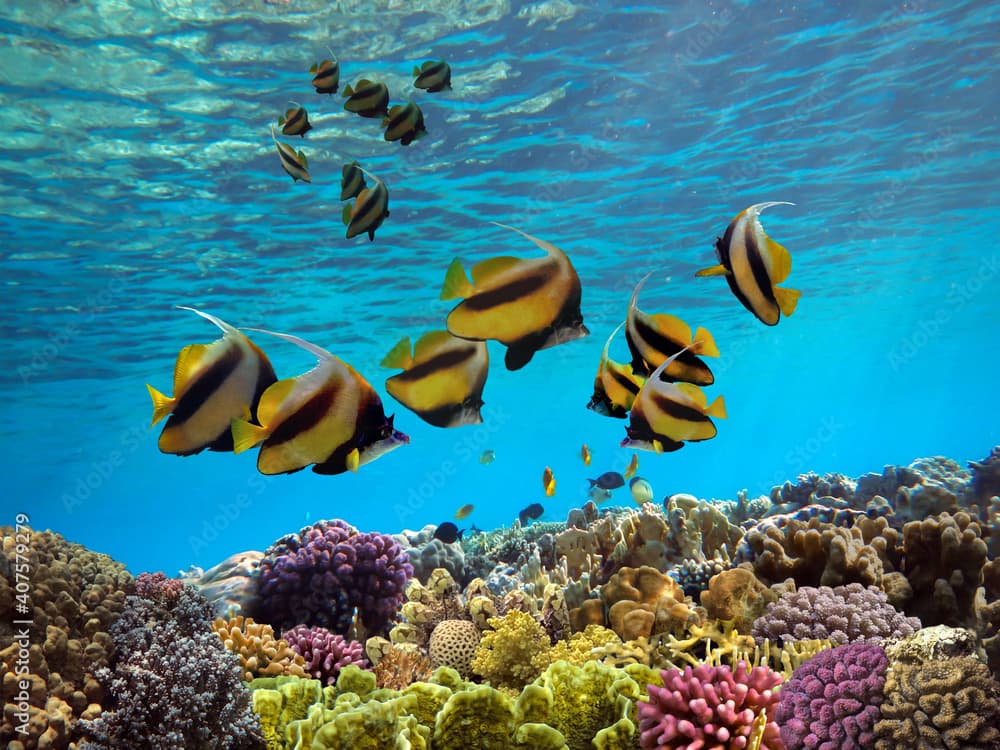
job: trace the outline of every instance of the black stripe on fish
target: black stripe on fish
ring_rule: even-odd
[[[352,165],[345,165],[342,171],[341,192],[340,200],[343,201],[357,196],[366,186],[363,173],[356,163]]]
[[[205,371],[197,376],[194,382],[179,400],[174,409],[165,427],[178,426],[189,419],[207,402],[242,363],[244,356],[243,350],[239,346],[234,345],[226,347],[225,355],[220,357]]]
[[[474,394],[457,404],[451,404],[432,409],[423,410],[413,409],[422,419],[433,426],[445,428],[462,425],[483,423],[479,411],[485,403]]]
[[[431,93],[437,92],[450,87],[450,66],[444,61],[438,61],[421,69],[420,73],[414,81],[414,86],[425,90]]]
[[[348,239],[364,232],[368,232],[373,241],[375,230],[388,215],[388,192],[382,183],[376,182],[364,199],[352,217],[348,229]]]
[[[647,420],[639,413],[633,410],[630,414],[630,421],[626,428],[627,435],[630,440],[647,442],[651,443],[655,440],[661,443],[663,452],[673,452],[679,450],[684,446],[684,442],[675,440],[669,436],[665,436],[655,432]]]
[[[312,80],[312,84],[316,89],[317,93],[335,94],[339,86],[339,64],[331,61],[325,61],[319,67],[317,72]]]
[[[278,149],[283,168],[295,179],[306,179],[299,174],[309,175],[306,169],[299,161],[297,155],[291,147],[286,144],[279,143]]]
[[[332,407],[344,386],[340,381],[323,387],[277,426],[264,445],[270,449],[292,440],[299,435],[315,427],[325,416]]]
[[[494,289],[475,294],[464,300],[463,305],[469,310],[478,312],[485,311],[506,303],[514,302],[525,297],[542,288],[549,280],[551,275],[547,268],[540,268],[532,273],[519,277],[508,283]]]
[[[711,422],[710,418],[701,412],[694,408],[677,402],[669,397],[654,391],[651,395],[651,402],[654,407],[666,415],[677,420],[693,423],[700,423]]]
[[[316,463],[312,468],[313,473],[324,475],[332,475],[347,472],[347,457],[356,447],[362,454],[365,448],[387,437],[392,431],[392,418],[386,418],[381,401],[373,390],[366,388],[362,394],[362,399],[357,416],[355,430],[350,439],[333,450],[325,460]]]
[[[749,251],[748,256],[755,283],[764,297],[772,303],[777,304],[773,292],[772,283],[763,258],[763,249],[759,246],[754,229],[755,221],[748,221],[744,234],[744,240]]]
[[[357,90],[355,90],[345,103],[345,109],[366,117],[384,116],[388,114],[387,106],[389,97],[387,87],[381,83],[374,83]]]
[[[285,134],[304,136],[312,127],[307,118],[307,114],[305,109],[301,107],[293,111],[292,115],[286,120],[282,127],[282,132]]]
[[[416,364],[392,378],[401,382],[413,382],[463,364],[476,357],[481,349],[473,345],[446,350],[425,361]]]
[[[609,372],[612,380],[627,391],[634,395],[637,395],[641,386],[633,380],[629,378],[622,372],[610,368],[606,371]]]
[[[662,359],[658,362],[646,362],[632,338],[631,331],[626,330],[626,342],[633,356],[632,363],[633,371],[647,377],[664,360],[680,352],[675,361],[681,365],[697,372],[697,379],[692,381],[699,385],[713,385],[714,376],[707,364],[689,349],[685,350],[689,342],[681,343],[662,335],[655,327],[650,326],[644,316],[636,315],[633,319],[635,331],[646,347],[662,354]],[[666,382],[672,382],[681,379],[668,374],[669,367],[662,373],[660,379]]]
[[[590,334],[584,323],[580,309],[581,301],[581,289],[578,282],[574,281],[571,289],[558,313],[554,322],[540,331],[531,333],[521,339],[510,343],[505,354],[505,365],[508,370],[514,371],[526,365],[537,351],[556,345],[564,341],[570,341]]]

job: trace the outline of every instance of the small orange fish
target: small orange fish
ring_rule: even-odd
[[[542,476],[544,492],[547,497],[551,497],[555,494],[556,482],[552,471],[550,467],[546,466]]]
[[[633,452],[633,456],[624,473],[624,478],[629,479],[635,476],[639,465],[638,454],[634,453]]]
[[[469,516],[473,512],[474,508],[474,504],[465,504],[459,508],[454,515],[454,520],[461,520]]]
[[[585,465],[589,466],[591,462],[591,453],[587,445],[583,443],[581,450],[581,457]]]

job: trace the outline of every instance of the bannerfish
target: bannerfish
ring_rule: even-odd
[[[726,418],[724,399],[720,396],[709,405],[703,391],[695,385],[688,383],[670,383],[660,379],[659,374],[671,363],[669,359],[664,361],[650,377],[637,397],[630,414],[630,421],[626,428],[627,435],[620,445],[659,453],[679,450],[688,441],[702,441],[714,437],[718,432],[710,417]]]
[[[353,470],[410,441],[409,437],[393,428],[393,417],[386,417],[380,398],[371,386],[353,367],[324,349],[295,336],[256,329],[247,329],[269,334],[299,346],[317,357],[317,365],[306,373],[274,383],[262,394],[258,410],[259,427],[241,419],[232,420],[234,452],[239,453],[260,444],[257,466],[260,473],[267,475],[295,472],[312,464],[312,472],[319,474],[337,474]]]
[[[787,278],[791,269],[791,257],[787,249],[770,238],[765,232],[759,220],[760,213],[767,208],[776,205],[795,205],[785,201],[772,201],[752,205],[738,214],[727,227],[723,236],[717,239],[715,246],[719,264],[696,272],[698,277],[724,275],[732,292],[746,309],[767,325],[776,325],[782,314],[790,316],[796,308],[801,291],[776,286]]]
[[[288,175],[293,178],[293,182],[299,180],[310,183],[311,179],[308,170],[308,163],[305,154],[300,150],[296,152],[292,147],[277,140],[274,133],[274,127],[272,124],[271,129],[272,139],[279,155],[281,165]]]
[[[450,544],[461,540],[464,530],[460,531],[454,523],[450,522],[444,522],[439,525],[433,534],[433,538],[442,541],[443,543]]]
[[[412,348],[410,339],[406,336],[396,344],[381,362],[384,367],[401,368],[403,372],[388,378],[385,384],[388,393],[431,425],[444,428],[481,423],[482,392],[487,378],[489,360],[486,342],[457,338],[444,329],[423,334]]]
[[[491,464],[495,459],[496,454],[495,451],[491,449],[488,449],[483,451],[479,458],[479,462],[482,464],[487,465]]]
[[[245,335],[217,317],[190,307],[179,307],[190,311],[213,323],[223,331],[223,336],[209,344],[194,344],[186,346],[180,351],[175,361],[172,398],[147,385],[154,407],[152,426],[170,414],[158,441],[160,452],[185,456],[198,453],[206,449],[214,451],[233,451],[233,442],[229,427],[231,420],[236,417],[256,418],[259,400],[266,389],[278,379],[266,355]]]
[[[664,372],[667,380],[690,382],[701,385],[711,385],[714,381],[714,376],[708,366],[698,355],[718,357],[719,351],[710,333],[705,328],[698,328],[693,336],[689,325],[676,316],[665,314],[647,314],[637,307],[638,294],[651,274],[647,274],[635,287],[629,304],[626,325],[626,340],[632,356],[632,370],[645,377],[668,357],[680,354]]]
[[[610,499],[613,495],[612,490],[603,488],[593,484],[588,491],[588,497],[595,503],[600,504]]]
[[[587,445],[583,443],[581,450],[581,458],[585,465],[589,466],[591,462],[591,453]]]
[[[542,505],[538,503],[533,503],[520,510],[518,516],[519,520],[522,526],[526,526],[529,520],[536,520],[544,513],[544,509]]]
[[[343,223],[347,226],[346,238],[350,239],[360,234],[368,233],[370,241],[374,240],[375,232],[389,214],[388,206],[389,198],[389,193],[384,181],[359,166],[358,169],[373,179],[374,183],[370,188],[363,188],[358,194],[353,206],[349,204],[344,207],[342,214]]]
[[[331,51],[332,60],[325,59],[318,63],[314,63],[310,68],[309,72],[313,74],[312,83],[317,93],[322,94],[332,94],[336,93],[339,87],[340,72],[339,63]]]
[[[418,138],[427,134],[422,109],[415,103],[411,101],[404,104],[394,105],[383,119],[382,126],[385,130],[384,135],[384,141],[399,141],[404,146],[408,145]]]
[[[653,489],[648,481],[639,477],[635,477],[630,482],[630,491],[633,499],[636,504],[641,505],[648,502],[652,502],[653,498]]]
[[[446,88],[451,90],[451,70],[448,62],[442,61],[426,61],[420,67],[415,66],[413,72],[415,79],[413,83],[414,87],[433,93],[441,91]]]
[[[546,466],[543,472],[542,480],[544,492],[547,497],[551,497],[555,494],[556,486],[556,481],[550,467]]]
[[[612,339],[625,324],[625,321],[617,326],[608,338],[603,349],[594,386],[594,392],[586,407],[601,415],[622,419],[626,418],[636,395],[644,382],[644,377],[635,373],[631,364],[621,364],[610,359],[608,352]]]
[[[352,161],[351,163],[343,165],[342,170],[341,190],[340,199],[342,201],[348,200],[358,195],[361,191],[367,187],[364,177],[364,174],[357,161]]]
[[[464,504],[457,510],[454,516],[455,520],[461,520],[469,516],[474,510],[474,504]]]
[[[291,102],[297,107],[288,108],[283,116],[279,117],[278,124],[282,129],[282,133],[286,135],[297,135],[304,137],[307,132],[313,128],[308,119],[308,115],[306,109],[295,102]]]
[[[584,324],[580,310],[581,296],[580,280],[568,257],[556,246],[509,226],[498,224],[529,239],[546,252],[545,258],[525,259],[508,256],[498,256],[477,263],[471,270],[472,282],[468,280],[460,260],[456,258],[448,268],[440,299],[445,300],[460,297],[464,300],[447,315],[447,328],[455,336],[477,340],[494,339],[506,345],[505,364],[508,370],[517,370],[526,365],[537,351],[586,336],[589,332]]]
[[[602,473],[597,479],[587,479],[591,487],[598,487],[602,489],[611,490],[618,488],[624,485],[625,479],[619,472],[609,472]]]
[[[353,87],[349,84],[343,91],[343,95],[348,97],[344,106],[345,110],[356,113],[363,117],[371,118],[388,117],[388,108],[389,94],[387,86],[383,83],[371,81],[367,79],[360,79]]]
[[[639,465],[638,454],[634,453],[624,473],[624,478],[629,479],[635,476]]]

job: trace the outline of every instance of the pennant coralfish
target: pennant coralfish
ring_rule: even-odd
[[[603,349],[594,386],[594,392],[586,408],[602,415],[622,419],[626,418],[629,410],[645,379],[633,371],[632,364],[624,365],[610,359],[608,354],[611,341],[625,323],[623,322],[617,326],[608,338]]]
[[[305,134],[313,128],[309,121],[307,112],[305,108],[295,102],[290,102],[296,106],[288,109],[283,116],[279,117],[278,124],[282,129],[282,133],[286,135],[298,135],[304,138]]]
[[[259,427],[239,418],[231,421],[235,453],[239,453],[261,444],[257,465],[262,474],[292,473],[312,464],[316,474],[338,474],[348,470],[357,471],[358,467],[409,441],[407,436],[393,429],[393,418],[385,416],[380,398],[368,382],[347,363],[323,349],[295,336],[256,329],[249,329],[282,338],[314,354],[319,359],[315,368],[301,375],[274,383],[262,394],[258,410]]]
[[[792,266],[789,251],[766,235],[759,219],[760,213],[772,205],[795,205],[781,200],[754,204],[741,212],[730,222],[723,236],[717,239],[715,247],[720,264],[696,272],[698,277],[724,275],[731,290],[744,307],[767,325],[776,325],[782,314],[789,316],[794,312],[801,293],[797,290],[777,287],[789,274]]]
[[[331,51],[332,60],[325,59],[318,63],[313,64],[310,68],[309,72],[313,74],[312,83],[317,93],[322,94],[333,94],[337,92],[339,85],[340,73],[339,62]]]
[[[719,397],[709,405],[703,391],[695,385],[688,383],[672,383],[660,379],[662,373],[686,348],[662,362],[646,381],[635,400],[630,415],[630,421],[626,428],[627,436],[621,443],[621,447],[629,447],[661,453],[679,450],[686,441],[703,441],[715,436],[718,432],[710,417],[723,418],[727,417],[723,397]]]
[[[394,105],[383,120],[382,126],[385,130],[384,141],[400,141],[401,145],[407,146],[416,139],[426,135],[427,131],[424,124],[423,112],[417,104],[411,101],[404,104]]]
[[[451,90],[451,70],[449,64],[443,61],[426,61],[419,67],[414,67],[413,73],[415,79],[413,84],[415,88],[422,89],[430,93],[438,92],[446,88]]]
[[[147,384],[154,408],[152,424],[156,424],[169,414],[169,418],[158,440],[158,449],[167,454],[192,455],[205,449],[228,452],[234,448],[229,427],[231,419],[239,417],[255,418],[260,396],[277,378],[267,357],[247,336],[218,318],[190,307],[179,307],[195,313],[213,323],[223,331],[223,337],[210,344],[195,344],[184,347],[177,357],[174,370],[173,397],[168,397]]]
[[[651,274],[647,274],[635,287],[629,305],[626,323],[626,338],[632,357],[632,371],[641,375],[646,376],[667,358],[677,355],[663,375],[667,380],[691,382],[700,385],[711,385],[714,381],[714,376],[707,364],[696,355],[719,357],[719,351],[710,333],[703,328],[698,328],[693,336],[689,325],[676,316],[665,314],[647,314],[636,307],[639,292]]]
[[[447,328],[453,335],[474,340],[496,339],[508,347],[504,362],[508,370],[516,370],[526,365],[537,351],[586,336],[589,332],[584,324],[580,310],[581,290],[579,278],[568,257],[555,245],[527,234],[516,228],[498,224],[529,239],[546,252],[545,258],[525,259],[508,256],[499,256],[479,262],[471,270],[472,282],[468,280],[460,260],[456,258],[448,268],[440,298],[444,300],[460,297],[464,299],[447,316]]]
[[[345,88],[343,93],[347,98],[344,106],[345,110],[356,113],[363,117],[371,118],[386,117],[388,113],[389,92],[387,87],[384,83],[371,81],[367,79],[360,79],[353,88],[350,84]]]
[[[373,179],[374,183],[371,188],[364,188],[359,192],[353,206],[349,204],[344,207],[342,214],[343,223],[347,225],[346,238],[350,239],[360,234],[368,233],[370,241],[374,241],[375,231],[389,215],[388,205],[389,195],[385,182],[359,166],[357,168]]]
[[[458,338],[444,330],[427,332],[417,340],[412,352],[409,338],[403,337],[380,363],[385,367],[402,368],[403,372],[386,379],[387,392],[431,425],[442,427],[451,427],[481,423],[482,392],[486,381],[489,360],[486,343]]]
[[[311,179],[307,169],[308,165],[306,157],[301,150],[297,152],[290,146],[277,140],[274,133],[274,127],[272,123],[271,130],[272,139],[279,155],[281,165],[288,175],[293,178],[293,182],[299,180],[310,183]]]
[[[341,191],[340,200],[345,201],[358,195],[361,191],[367,187],[364,177],[364,174],[357,161],[352,161],[351,163],[343,165],[342,170]]]

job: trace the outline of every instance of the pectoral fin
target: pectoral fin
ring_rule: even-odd
[[[719,264],[708,268],[702,269],[696,272],[696,277],[721,276],[727,275],[729,272],[723,265]]]
[[[799,290],[784,288],[774,287],[774,292],[776,300],[781,311],[785,316],[790,316],[795,310],[801,294]]]

